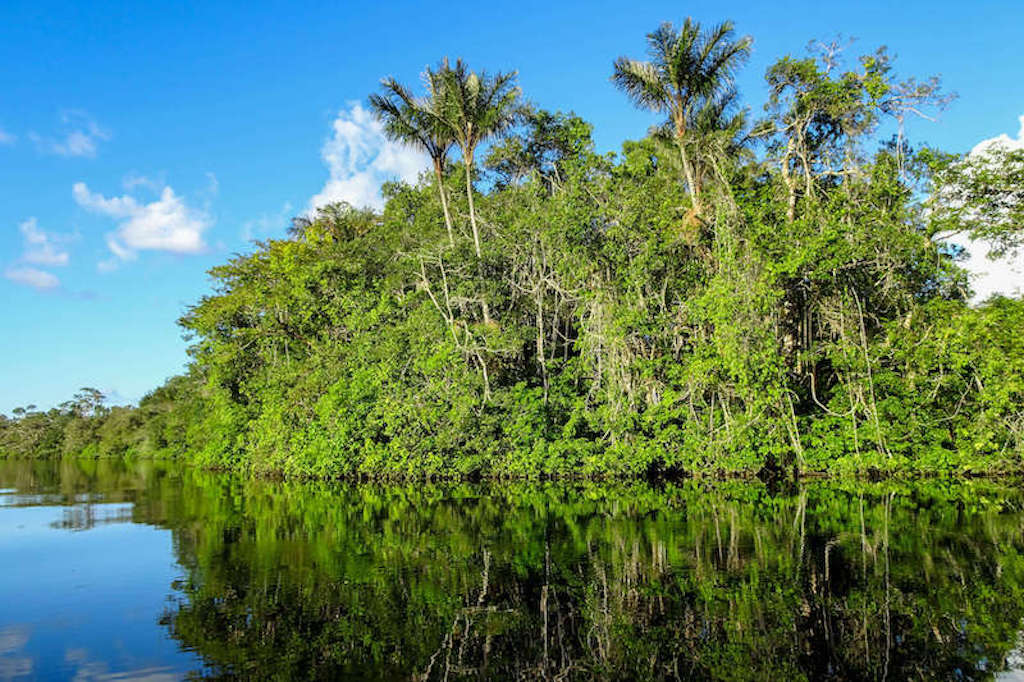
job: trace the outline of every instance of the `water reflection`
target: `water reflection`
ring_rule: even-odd
[[[33,658],[25,656],[22,650],[28,641],[29,637],[29,629],[24,626],[13,626],[0,627],[0,679],[9,680],[33,675]]]
[[[160,588],[164,606],[149,615],[178,645],[177,655],[200,655],[197,676],[320,679],[825,679],[986,678],[1008,669],[1017,661],[1024,604],[1024,516],[1016,489],[987,482],[870,485],[814,483],[780,493],[747,483],[651,485],[517,484],[425,486],[330,485],[256,481],[151,463],[133,468],[109,462],[0,463],[0,488],[13,488],[24,504],[35,494],[67,504],[53,528],[98,529],[130,521],[172,531],[168,551],[180,569]],[[0,670],[11,670],[23,649],[0,650]],[[163,676],[182,669],[176,666],[139,668]],[[0,523],[14,508],[0,508]]]

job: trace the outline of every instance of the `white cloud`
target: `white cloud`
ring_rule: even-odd
[[[106,242],[111,252],[120,260],[134,260],[135,256],[134,252],[122,246],[113,235],[107,235]]]
[[[372,113],[357,103],[350,103],[347,110],[341,110],[332,124],[332,135],[322,146],[321,156],[331,175],[321,191],[312,197],[309,204],[309,210],[332,202],[345,201],[356,207],[382,208],[383,200],[380,194],[380,186],[386,181],[398,179],[408,182],[414,182],[422,170],[429,165],[425,155],[406,146],[387,140],[383,133],[382,126]]]
[[[48,232],[41,229],[35,217],[30,217],[19,225],[23,240],[23,251],[17,262],[4,270],[4,277],[13,282],[42,290],[56,289],[60,283],[59,278],[52,273],[32,266],[58,267],[68,265],[69,255],[65,247],[66,243],[74,239],[76,235],[65,235]]]
[[[17,137],[8,132],[4,129],[0,127],[0,145],[13,145],[16,141]]]
[[[40,230],[36,217],[32,217],[18,225],[23,237],[25,250],[22,257],[23,261],[37,265],[52,266],[63,266],[69,263],[69,255],[63,244],[72,238],[66,235],[57,235]]]
[[[68,157],[95,157],[99,143],[110,139],[110,133],[101,127],[86,112],[72,110],[63,112],[61,118],[63,131],[57,138],[41,136],[34,132],[29,133],[29,137],[41,151]]]
[[[55,152],[62,155],[71,156],[95,156],[96,150],[96,140],[93,136],[82,131],[76,130],[68,134],[63,143],[58,143],[54,148]]]
[[[980,302],[994,294],[1018,296],[1024,293],[1024,253],[1009,255],[994,260],[987,257],[992,245],[980,240],[965,240],[961,245],[968,251],[968,258],[960,264],[970,272],[975,302]]]
[[[276,234],[280,235],[287,229],[292,213],[293,208],[291,202],[285,202],[276,214],[263,214],[258,218],[247,221],[243,224],[241,235],[242,239],[247,242],[255,239],[267,237]]]
[[[109,273],[117,270],[121,262],[115,257],[111,257],[111,258],[103,260],[97,262],[97,270],[101,273]]]
[[[991,260],[988,255],[992,248],[991,244],[984,240],[973,240],[961,238],[951,240],[968,251],[968,259],[961,264],[971,275],[972,286],[975,291],[974,301],[979,302],[994,294],[1013,295],[1020,295],[1024,286],[1024,250]],[[1015,139],[1004,133],[982,141],[975,145],[969,155],[976,157],[984,157],[989,150],[1000,147],[1009,151],[1024,149],[1024,114],[1019,119],[1020,128]]]
[[[1024,115],[1018,116],[1019,129],[1016,138],[1012,138],[1008,135],[1004,133],[992,138],[987,139],[980,142],[971,150],[970,155],[976,156],[983,154],[990,149],[996,147],[1001,147],[1009,151],[1014,150],[1020,150],[1024,149]]]
[[[4,277],[16,283],[32,287],[39,290],[49,290],[54,289],[59,286],[59,279],[51,273],[31,267],[23,266],[13,266],[7,268],[4,272]]]
[[[120,260],[133,260],[140,250],[156,250],[184,254],[201,253],[206,247],[202,237],[204,232],[213,222],[204,212],[191,208],[168,186],[163,187],[157,200],[147,203],[142,203],[130,195],[108,198],[98,193],[91,192],[84,182],[76,182],[72,189],[73,198],[80,206],[119,221],[117,229],[107,235],[106,241],[109,249]]]
[[[126,191],[130,191],[138,187],[143,187],[155,191],[159,191],[162,185],[156,181],[146,176],[131,172],[124,177],[122,181],[122,186]]]

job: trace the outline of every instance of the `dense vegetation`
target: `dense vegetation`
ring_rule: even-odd
[[[77,530],[129,520],[171,530],[168,546],[183,573],[172,585],[160,622],[183,649],[202,656],[202,679],[504,679],[619,680],[984,679],[1021,664],[1020,622],[1024,614],[1024,518],[1020,488],[986,481],[861,482],[812,481],[773,492],[758,483],[685,481],[665,484],[577,482],[398,485],[268,481],[146,461],[131,467],[116,459],[0,462],[0,487],[19,489],[13,504],[70,504],[56,523]]]
[[[386,184],[380,213],[336,203],[293,222],[287,239],[271,240],[211,271],[216,290],[188,309],[179,321],[193,342],[189,369],[130,408],[107,408],[91,392],[47,413],[27,409],[0,420],[0,452],[9,456],[95,455],[180,456],[204,465],[317,476],[516,476],[779,470],[968,472],[1019,469],[1024,443],[1024,302],[1000,297],[971,308],[969,283],[948,240],[953,235],[985,236],[1005,251],[1020,247],[1024,185],[1024,153],[996,151],[977,159],[910,147],[904,132],[908,116],[929,115],[949,102],[936,81],[898,80],[885,49],[845,63],[837,47],[820,45],[805,57],[785,56],[765,73],[770,96],[759,118],[741,107],[732,80],[752,45],[727,23],[706,29],[688,20],[679,28],[664,24],[648,36],[649,62],[622,57],[614,62],[612,81],[638,106],[666,115],[666,123],[614,154],[596,154],[589,124],[572,113],[546,112],[523,102],[513,74],[473,72],[461,60],[426,70],[420,96],[391,79],[369,100],[390,137],[422,149],[434,163],[417,185]]]

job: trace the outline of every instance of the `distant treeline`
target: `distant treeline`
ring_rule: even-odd
[[[612,81],[639,107],[664,114],[667,122],[615,154],[596,154],[589,124],[574,114],[546,112],[523,100],[512,73],[473,72],[464,62],[444,60],[425,72],[422,93],[387,78],[369,102],[390,137],[423,150],[434,163],[417,185],[386,184],[380,213],[336,203],[293,221],[288,238],[257,243],[255,250],[211,270],[215,291],[190,307],[179,321],[192,342],[189,371],[147,395],[136,408],[106,408],[93,390],[47,413],[26,409],[0,421],[0,453],[9,456],[173,456],[210,466],[314,476],[463,476],[628,475],[677,472],[792,471],[994,472],[1021,468],[1024,439],[1024,302],[1000,296],[975,307],[953,236],[985,238],[1001,253],[1020,248],[1024,231],[1024,153],[997,148],[969,157],[909,146],[904,125],[913,116],[931,117],[950,102],[937,80],[899,79],[885,50],[848,60],[835,45],[818,45],[808,56],[781,58],[765,72],[769,99],[758,116],[741,107],[732,80],[751,48],[728,24],[705,28],[688,20],[680,28],[664,24],[648,36],[649,61],[621,57],[613,64]]]

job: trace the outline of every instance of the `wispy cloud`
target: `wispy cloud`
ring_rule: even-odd
[[[207,172],[206,175],[208,183],[207,185],[206,192],[209,196],[214,197],[219,194],[220,185],[217,176],[212,172]]]
[[[5,128],[0,127],[0,146],[6,146],[13,145],[17,140],[16,136],[4,129]]]
[[[91,192],[84,182],[78,182],[73,185],[72,194],[75,201],[84,208],[119,221],[117,229],[106,235],[107,246],[117,259],[122,261],[133,260],[141,250],[165,251],[182,254],[193,254],[202,252],[206,247],[202,234],[212,225],[212,219],[204,212],[187,205],[182,197],[178,196],[170,186],[164,186],[156,200],[145,203],[129,195],[108,198],[98,193]]]
[[[4,273],[4,277],[9,280],[18,284],[31,287],[43,291],[56,289],[60,284],[59,278],[50,272],[27,266],[12,266],[5,269]]]
[[[61,113],[61,132],[55,136],[44,136],[34,132],[29,132],[29,137],[42,152],[68,157],[95,157],[100,142],[109,140],[111,136],[110,132],[101,127],[90,115],[83,111],[77,110],[70,110]]]
[[[35,217],[32,217],[18,225],[23,237],[25,248],[22,258],[25,262],[45,266],[63,266],[69,263],[69,254],[63,245],[73,238],[69,235],[59,235],[41,230]]]
[[[127,191],[131,191],[139,187],[146,188],[155,191],[159,191],[163,187],[161,183],[146,176],[133,172],[131,172],[124,176],[122,183],[123,188]]]
[[[280,235],[285,231],[292,217],[293,205],[289,202],[285,202],[277,213],[271,214],[263,214],[258,218],[247,221],[242,225],[241,238],[246,241],[267,237],[276,234]]]
[[[71,259],[65,245],[74,239],[76,235],[58,234],[40,229],[36,217],[30,217],[19,225],[23,241],[23,249],[18,261],[4,270],[4,277],[13,282],[40,290],[53,290],[61,284],[59,279],[54,273],[33,266],[56,267],[66,266]]]
[[[371,112],[363,108],[361,104],[353,102],[347,108],[340,111],[332,124],[332,134],[322,147],[321,156],[329,172],[329,177],[321,191],[312,197],[309,203],[309,210],[332,202],[345,201],[357,207],[381,208],[384,204],[379,190],[382,182],[398,179],[412,183],[429,163],[424,155],[406,146],[387,140],[380,123]]]

